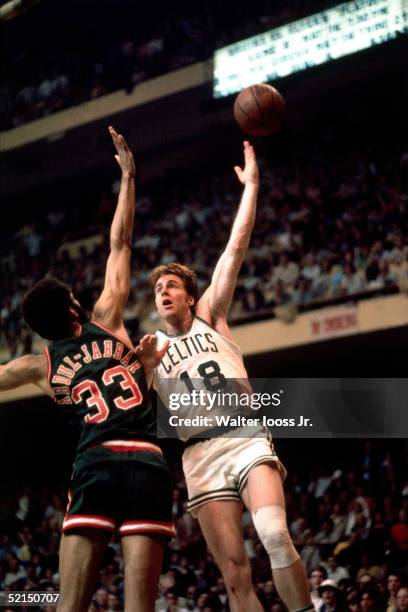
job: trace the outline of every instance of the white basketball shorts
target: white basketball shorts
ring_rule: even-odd
[[[188,510],[195,516],[199,507],[208,502],[218,500],[241,500],[241,493],[246,483],[251,469],[260,464],[270,463],[279,471],[283,481],[286,476],[286,469],[280,461],[274,449],[269,432],[264,427],[258,428],[241,428],[238,434],[246,437],[231,437],[237,434],[237,430],[230,431],[224,436],[201,441],[187,447],[183,454],[183,466],[188,492]]]

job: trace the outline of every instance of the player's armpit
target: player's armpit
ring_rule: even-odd
[[[209,297],[210,287],[208,287],[198,301],[196,308],[196,315],[210,325],[214,324],[212,320],[211,313],[208,297]]]
[[[226,316],[228,305],[226,305],[225,311],[220,309],[217,311],[211,307],[211,292],[213,288],[211,284],[206,290],[200,299],[197,305],[196,314],[199,318],[203,320],[216,330],[219,333],[228,339],[233,340],[233,338],[228,325]]]
[[[124,308],[122,300],[118,301],[118,296],[114,297],[114,292],[109,288],[105,288],[95,305],[90,319],[100,322],[113,331],[122,323],[123,309]]]
[[[26,355],[10,362],[4,366],[0,366],[0,391],[4,391],[16,388],[26,384],[35,384],[46,391],[47,363],[44,355]]]

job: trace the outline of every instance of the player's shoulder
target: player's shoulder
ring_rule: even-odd
[[[195,317],[200,322],[228,340],[233,342],[233,338],[225,315],[216,315],[211,308],[209,302],[208,297],[210,288],[208,288],[198,302]]]
[[[110,327],[99,321],[94,319],[92,319],[83,325],[83,334],[87,333],[91,335],[95,334],[98,336],[106,336],[122,343],[133,351],[134,347],[128,332],[123,321],[120,321],[118,325],[114,327]]]

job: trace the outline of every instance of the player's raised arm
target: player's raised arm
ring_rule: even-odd
[[[111,329],[116,330],[123,326],[123,312],[128,298],[130,283],[130,265],[135,206],[135,166],[133,156],[123,136],[118,134],[113,127],[108,127],[117,153],[115,157],[122,171],[120,190],[116,209],[110,231],[110,254],[107,262],[104,288],[94,308],[92,318],[102,323]]]
[[[0,391],[11,390],[30,383],[35,384],[50,395],[50,390],[46,380],[47,372],[47,365],[45,355],[26,355],[9,362],[5,365],[0,366]]]
[[[259,186],[259,173],[254,149],[249,142],[244,141],[244,150],[245,164],[243,169],[237,166],[234,169],[240,182],[244,185],[244,189],[237,214],[233,224],[228,243],[215,268],[210,285],[198,303],[197,308],[197,315],[203,318],[211,324],[222,333],[228,334],[226,319],[235,288],[238,275],[241,266],[247,252],[255,219],[257,197]]]

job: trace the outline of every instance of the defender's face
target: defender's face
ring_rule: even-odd
[[[161,318],[165,320],[177,316],[183,316],[189,312],[191,307],[194,303],[193,297],[189,296],[185,287],[182,279],[176,275],[172,274],[161,276],[157,281],[155,287],[155,301],[156,307]]]

